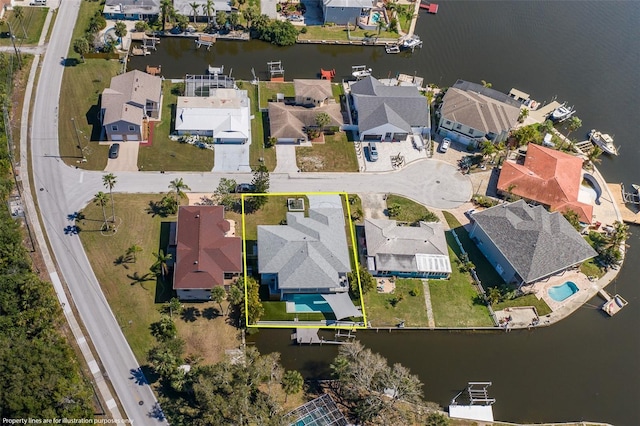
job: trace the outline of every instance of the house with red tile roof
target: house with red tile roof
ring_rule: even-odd
[[[553,211],[565,212],[571,210],[577,213],[581,222],[591,224],[593,215],[593,205],[579,201],[580,188],[583,178],[582,159],[573,155],[534,144],[528,144],[526,156],[523,164],[508,161],[503,164],[497,186],[499,192],[512,194],[543,205]]]
[[[175,240],[176,248],[176,259],[173,286],[180,300],[210,300],[212,287],[221,286],[228,290],[234,278],[242,272],[242,247],[241,238],[235,236],[235,225],[232,221],[224,219],[224,206],[184,206],[179,208]]]

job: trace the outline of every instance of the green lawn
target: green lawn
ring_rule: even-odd
[[[149,331],[150,324],[160,319],[159,304],[154,302],[167,300],[173,293],[168,282],[166,284],[152,276],[147,276],[150,267],[155,261],[153,254],[160,249],[161,228],[165,228],[168,237],[168,227],[162,223],[175,221],[175,217],[164,218],[146,212],[150,202],[159,201],[161,197],[157,195],[131,195],[114,194],[114,199],[117,217],[122,220],[116,233],[104,236],[100,231],[103,215],[101,208],[93,203],[89,204],[83,211],[85,218],[77,223],[81,230],[79,234],[93,269],[112,310],[139,362],[145,363],[148,350],[156,343]],[[127,250],[134,243],[143,248],[142,252],[137,255],[137,260],[119,264],[116,259],[125,255]],[[110,203],[107,207],[107,216],[110,216]]]
[[[393,294],[383,294],[373,290],[364,295],[364,302],[367,315],[367,320],[373,327],[392,327],[397,325],[401,321],[405,321],[405,326],[410,327],[428,327],[428,320],[426,310],[423,286],[421,280],[415,279],[396,279],[396,288]],[[395,297],[402,299],[393,307],[391,301]],[[413,289],[415,296],[410,294]]]
[[[264,206],[255,212],[244,214],[244,233],[246,241],[257,241],[257,225],[275,225],[280,224],[282,220],[286,219],[287,207],[287,196],[271,196],[261,195],[266,197],[268,200]],[[305,203],[308,204],[308,203],[305,199]]]
[[[333,96],[337,103],[340,103],[341,99],[341,96],[344,95],[344,88],[342,84],[338,83],[331,84]]]
[[[494,304],[493,307],[494,311],[500,310],[504,309],[508,307],[513,307],[534,306],[536,309],[539,316],[543,316],[548,314],[552,312],[552,311],[545,301],[536,297],[536,296],[532,294],[527,294],[529,295],[522,296],[512,300],[508,300]]]
[[[393,219],[402,222],[414,223],[425,217],[430,211],[423,205],[401,196],[390,194],[386,198],[387,208],[397,203],[400,207],[399,214],[393,217]]]
[[[356,154],[354,144],[349,142],[345,132],[338,132],[333,135],[324,135],[325,143],[315,143],[310,147],[296,147],[296,159],[298,168],[304,172],[315,172],[319,171],[332,172],[357,172],[359,168]]]
[[[307,26],[307,33],[298,35],[298,40],[328,40],[349,41],[349,33],[346,28],[342,26]],[[377,30],[368,30],[366,31],[359,28],[358,29],[349,31],[351,38],[361,38],[366,37],[386,39],[396,39],[399,37],[398,33],[383,31],[378,35]],[[360,40],[354,40],[354,43],[360,43]]]
[[[0,32],[9,31],[9,23],[13,31],[13,34],[16,38],[16,44],[24,46],[37,44],[39,40],[49,8],[43,7],[22,7],[24,17],[20,20],[15,17],[15,11],[11,10],[7,10],[3,18],[7,23],[0,25]],[[12,46],[11,38],[8,37],[0,39],[0,46]]]
[[[480,301],[476,290],[472,283],[472,279],[469,273],[460,273],[459,266],[455,261],[458,257],[452,248],[456,244],[450,232],[446,232],[449,246],[449,254],[452,266],[452,272],[450,280],[429,280],[429,285],[432,305],[435,323],[437,327],[490,327],[494,325],[486,305]]]
[[[276,154],[275,147],[265,148],[265,133],[264,129],[266,118],[268,114],[260,112],[257,100],[257,87],[245,82],[238,82],[238,87],[247,89],[251,105],[251,113],[255,118],[251,120],[252,138],[252,142],[250,148],[250,164],[255,165],[260,164],[260,158],[270,172],[276,168]]]
[[[296,317],[300,321],[310,321],[331,320],[335,320],[335,316],[331,313],[287,313],[285,303],[287,302],[271,301],[263,301],[262,304],[264,308],[264,315],[259,319],[263,321],[294,321]]]
[[[177,95],[172,92],[172,85],[166,80],[163,84],[162,121],[155,124],[153,132],[153,140],[151,146],[141,146],[139,151],[138,164],[141,170],[194,171],[211,171],[213,165],[214,151],[207,149],[202,149],[192,145],[171,140],[169,136],[174,126],[174,118],[177,99]]]
[[[277,93],[282,93],[287,98],[291,98],[295,97],[294,85],[293,82],[259,82],[260,101],[259,108],[268,108],[268,101],[275,101]]]

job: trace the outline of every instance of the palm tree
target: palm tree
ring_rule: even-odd
[[[104,219],[103,229],[108,228],[107,221],[106,210],[105,208],[108,201],[107,195],[101,191],[100,191],[95,195],[95,199],[94,202],[98,205],[102,207],[102,208]]]
[[[170,318],[174,312],[178,315],[179,315],[182,309],[182,304],[179,298],[175,297],[171,298],[168,304],[168,305],[170,312]]]
[[[196,2],[191,2],[193,3],[189,3],[189,7],[190,6],[192,10],[193,22],[195,25],[197,12],[200,6],[200,4]]]
[[[182,178],[177,178],[172,181],[171,181],[169,185],[169,189],[175,191],[175,197],[177,205],[179,205],[179,200],[180,198],[185,196],[184,190],[190,191],[191,189],[188,185],[184,183]]]
[[[322,112],[317,114],[315,118],[315,122],[318,127],[322,131],[324,128],[331,120],[330,116],[326,113]]]
[[[23,32],[24,38],[26,39],[27,37],[25,29],[23,22],[24,14],[24,10],[22,6],[14,6],[13,9],[13,14],[16,19],[20,22]]]
[[[162,24],[162,29],[163,33],[165,30],[165,26],[169,16],[172,15],[173,11],[173,5],[172,0],[161,0],[161,4]]]
[[[601,162],[601,158],[599,158],[603,151],[599,146],[595,145],[594,145],[592,149],[588,152],[586,160],[588,164],[596,165]]]
[[[629,235],[629,226],[624,223],[616,220],[613,224],[613,230],[610,235],[608,241],[609,245],[613,247],[618,247],[622,244],[628,239]]]
[[[163,280],[168,272],[168,267],[167,262],[172,259],[172,255],[169,253],[165,254],[163,250],[159,250],[159,252],[153,254],[156,258],[156,262],[152,265],[151,270],[157,270],[161,273]]]
[[[285,393],[285,404],[287,401],[288,395],[297,393],[301,391],[303,387],[304,381],[301,375],[298,371],[294,370],[289,370],[284,373],[282,379],[282,383],[283,389]]]
[[[120,44],[123,45],[123,40],[122,40],[127,34],[127,28],[125,23],[121,21],[117,21],[114,27],[116,36],[120,39]]]
[[[143,252],[143,248],[136,244],[132,244],[127,250],[126,254],[127,256],[131,256],[133,258],[133,262],[136,263],[137,259],[137,253]]]
[[[103,184],[109,191],[111,200],[112,210],[112,222],[115,222],[115,210],[112,190],[115,185],[117,182],[116,176],[111,173],[107,173],[109,174],[103,175]]]
[[[568,130],[567,137],[568,137],[570,133],[582,127],[582,120],[578,117],[573,115],[570,119],[568,126]]]
[[[73,45],[73,50],[80,55],[82,63],[83,62],[85,62],[85,55],[90,52],[91,48],[91,47],[86,37],[80,37],[82,38],[75,39]]]
[[[201,6],[207,16],[208,25],[211,21],[211,16],[214,10],[213,5],[213,0],[207,0],[206,3]]]
[[[223,312],[222,303],[226,298],[227,294],[224,288],[220,286],[216,286],[212,289],[211,296],[211,300],[219,304],[220,309],[220,313],[222,316]]]

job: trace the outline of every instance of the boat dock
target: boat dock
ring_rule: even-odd
[[[529,117],[533,119],[538,123],[542,123],[550,116],[553,111],[562,105],[558,101],[553,101],[548,104],[544,105],[539,108],[535,110],[530,110]]]
[[[605,302],[601,307],[602,310],[610,316],[613,316],[619,312],[622,308],[628,304],[628,302],[618,294],[612,297],[610,294],[603,289],[600,289],[598,292],[599,296],[603,298]]]
[[[291,336],[291,340],[295,341],[298,344],[318,344],[322,345],[325,344],[336,345],[349,344],[352,342],[349,340],[355,338],[355,332],[348,330],[347,334],[342,333],[341,330],[337,330],[335,336],[335,340],[327,340],[318,335],[319,328],[296,328],[296,330]],[[345,340],[340,340],[340,338],[345,338]]]
[[[212,45],[216,42],[216,37],[217,36],[213,35],[200,34],[196,40],[195,41],[197,48],[204,46],[209,50]]]
[[[617,184],[607,183],[608,187],[620,212],[623,221],[632,224],[640,224],[640,197],[636,191],[628,192],[627,191],[623,183]]]
[[[437,14],[439,8],[438,4],[422,1],[421,2],[419,7],[427,11],[427,13],[433,14]]]

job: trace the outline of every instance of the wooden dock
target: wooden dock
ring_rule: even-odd
[[[319,328],[296,328],[296,331],[291,336],[291,340],[295,340],[297,344],[317,344],[324,345],[322,344],[339,345],[352,343],[348,341],[356,336],[349,330],[348,334],[342,334],[339,329],[335,335],[336,340],[327,340],[318,335]],[[348,339],[346,340],[337,340],[341,337]]]
[[[625,192],[624,184],[617,184],[607,183],[608,186],[624,222],[634,224],[640,224],[640,200],[637,194]]]

